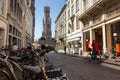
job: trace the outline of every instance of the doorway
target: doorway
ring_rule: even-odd
[[[102,31],[102,27],[94,29],[93,33],[94,32],[93,36],[94,35],[96,37],[92,38],[98,43],[98,48],[101,49],[103,48],[103,38]]]

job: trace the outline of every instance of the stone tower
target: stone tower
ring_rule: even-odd
[[[48,6],[44,7],[44,13],[43,24],[43,28],[42,37],[43,37],[48,41],[52,39],[51,36],[51,24],[50,11],[50,7],[46,7]]]
[[[50,7],[46,6],[44,8],[44,12],[43,25],[42,37],[39,39],[39,43],[40,45],[45,44],[43,45],[54,47],[54,38],[52,38],[51,31],[51,24],[50,11]]]

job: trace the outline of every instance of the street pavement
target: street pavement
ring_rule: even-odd
[[[99,64],[93,63],[95,62],[90,62],[87,60],[79,57],[75,57],[61,54],[49,53],[46,55],[48,56],[50,60],[56,68],[62,68],[63,72],[65,72],[67,75],[69,79],[70,80],[120,80],[120,71],[115,69],[109,68]]]

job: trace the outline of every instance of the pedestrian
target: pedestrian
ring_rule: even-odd
[[[95,59],[98,53],[98,43],[94,40],[93,39],[92,46],[93,49],[92,54],[92,60],[96,60]]]
[[[64,52],[66,55],[66,45],[64,48]]]

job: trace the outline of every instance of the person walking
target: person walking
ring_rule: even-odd
[[[64,48],[64,52],[66,55],[66,45]]]
[[[93,50],[92,55],[92,60],[95,60],[96,57],[98,52],[97,53],[98,49],[98,43],[94,40],[93,39],[92,46]]]

